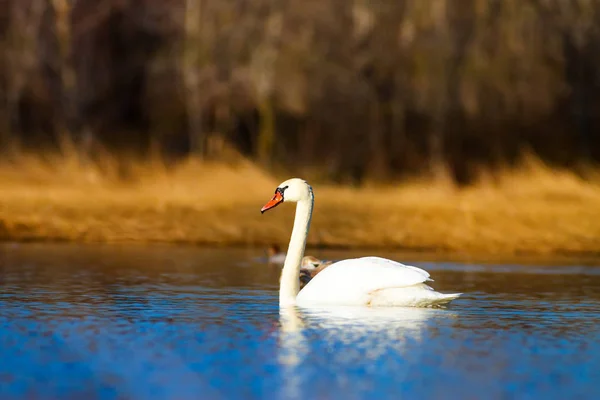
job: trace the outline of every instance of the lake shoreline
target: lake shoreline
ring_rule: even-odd
[[[316,243],[310,243],[306,249],[306,254],[339,254],[345,258],[348,252],[361,254],[360,256],[383,256],[391,259],[427,262],[452,262],[492,264],[515,264],[536,266],[541,265],[600,265],[600,252],[595,250],[574,252],[563,252],[559,251],[542,253],[535,252],[509,253],[483,252],[465,252],[405,247],[401,246],[389,247],[366,246],[359,244],[348,246],[327,245]],[[42,237],[38,238],[32,237],[22,238],[6,237],[4,233],[0,237],[0,246],[6,247],[20,245],[43,246],[84,246],[116,248],[161,247],[193,248],[201,250],[213,250],[228,249],[240,251],[246,250],[262,254],[274,242],[254,243],[242,242],[238,241],[224,242],[217,241],[163,240],[126,239],[120,240],[109,239],[96,241],[81,239]],[[279,244],[284,252],[287,247],[287,242]],[[357,256],[352,253],[351,257]]]
[[[528,258],[593,259],[600,258],[600,185],[582,179],[569,173],[539,168],[528,172],[518,171],[466,188],[422,180],[393,185],[356,188],[313,183],[316,200],[308,243],[310,249],[372,249],[405,253],[432,254],[478,259],[492,257]],[[141,169],[136,178],[128,181],[109,179],[93,170],[63,166],[58,161],[51,169],[45,164],[34,167],[30,165],[0,166],[0,242],[50,242],[140,244],[170,243],[209,247],[262,247],[275,243],[285,249],[290,237],[295,207],[286,204],[261,216],[260,210],[282,178],[274,178],[248,162],[230,166],[192,162],[172,170]]]
[[[591,251],[578,253],[512,254],[448,252],[442,251],[393,247],[351,246],[352,247],[337,246],[309,245],[306,249],[306,254],[317,255],[326,259],[334,260],[366,256],[379,256],[405,262],[475,263],[485,265],[508,264],[517,264],[525,266],[595,266],[600,265],[600,253]],[[0,249],[5,248],[25,246],[42,247],[50,246],[54,248],[59,247],[79,246],[96,248],[121,249],[168,248],[207,250],[219,250],[226,249],[234,251],[248,251],[256,255],[256,260],[262,259],[268,244],[194,242],[186,241],[156,241],[152,242],[144,241],[79,241],[55,239],[40,239],[14,240],[1,238],[0,243]],[[287,243],[281,247],[285,250]]]

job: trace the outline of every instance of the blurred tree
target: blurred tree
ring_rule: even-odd
[[[54,27],[55,37],[57,41],[57,56],[51,62],[51,67],[54,69],[57,76],[58,90],[58,105],[54,118],[55,127],[54,130],[57,135],[58,142],[61,146],[63,151],[66,151],[75,138],[79,137],[78,127],[75,120],[78,118],[77,104],[79,103],[76,97],[78,93],[77,87],[76,74],[72,61],[72,26],[71,22],[72,12],[72,2],[68,0],[51,0],[50,4],[54,18]]]
[[[307,172],[337,181],[391,180],[411,173],[468,182],[480,169],[517,162],[521,153],[533,151],[549,162],[567,166],[600,160],[600,136],[596,110],[600,105],[599,78],[600,0],[307,0],[300,3],[288,0],[0,0],[0,139],[3,149],[27,146],[40,149],[75,140],[79,151],[94,154],[102,148],[124,157],[163,154],[174,160],[192,153],[196,158],[221,157],[225,141],[264,165],[284,165],[299,174]]]

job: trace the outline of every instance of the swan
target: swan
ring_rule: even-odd
[[[300,290],[300,270],[311,220],[314,203],[314,195],[312,187],[305,181],[299,178],[293,178],[283,182],[277,187],[273,196],[260,210],[263,214],[285,202],[297,202],[293,228],[280,280],[279,301],[280,307],[297,306],[345,305],[352,306],[390,306],[423,307],[442,306],[459,297],[462,293],[444,294],[435,291],[424,282],[431,281],[429,273],[422,269],[379,257],[365,257],[338,261],[323,269]]]

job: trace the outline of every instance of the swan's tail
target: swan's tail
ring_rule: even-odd
[[[461,293],[457,293],[447,294],[437,293],[438,295],[437,299],[433,300],[431,305],[434,306],[443,306],[458,298],[463,294]]]
[[[462,293],[455,293],[447,294],[439,293],[429,286],[425,284],[421,284],[422,287],[430,292],[431,295],[429,297],[430,303],[428,307],[444,306],[448,304],[462,295]]]
[[[374,306],[398,306],[421,307],[431,308],[432,307],[443,307],[463,294],[461,293],[445,294],[437,292],[428,285],[422,283],[407,287],[381,289],[371,293],[371,297],[369,305]]]

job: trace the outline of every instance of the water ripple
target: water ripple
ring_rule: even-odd
[[[271,399],[328,398],[360,399],[367,398],[597,398],[600,366],[600,275],[591,266],[577,273],[554,268],[552,274],[527,267],[524,274],[512,267],[484,269],[438,265],[435,269],[436,289],[465,291],[466,295],[448,309],[295,308],[279,310],[277,299],[278,269],[256,264],[248,266],[240,256],[198,250],[179,270],[173,270],[170,253],[147,249],[135,257],[116,258],[109,252],[93,252],[87,259],[81,247],[62,252],[7,254],[0,275],[0,398],[97,398],[108,399],[267,398]]]

